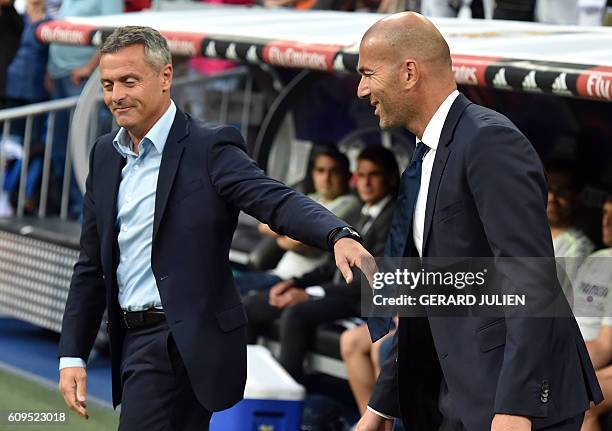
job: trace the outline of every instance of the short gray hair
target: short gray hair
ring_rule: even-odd
[[[173,63],[169,47],[165,38],[156,30],[150,27],[138,26],[124,26],[116,29],[104,42],[99,51],[101,55],[115,53],[124,48],[135,45],[144,45],[145,59],[158,73],[164,65]]]

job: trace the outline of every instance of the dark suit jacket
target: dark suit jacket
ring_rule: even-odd
[[[233,281],[228,258],[229,249],[240,209],[269,224],[275,231],[321,248],[328,248],[327,237],[331,230],[347,225],[318,204],[268,176],[246,155],[242,138],[236,128],[202,125],[178,110],[163,152],[157,185],[151,263],[171,333],[185,365],[198,400],[211,412],[227,408],[242,399],[246,377],[246,315]],[[75,267],[64,316],[59,351],[60,356],[88,358],[104,309],[108,306],[108,322],[112,359],[113,401],[116,406],[121,401],[120,368],[124,330],[122,325],[116,277],[117,258],[116,201],[123,159],[112,146],[113,133],[98,139],[91,152],[89,171],[84,198],[80,256]]]
[[[393,358],[385,363],[370,403],[375,410],[403,418],[407,429],[434,431],[440,418],[436,410],[442,374],[448,386],[450,399],[467,430],[472,431],[488,430],[495,412],[531,417],[535,429],[575,416],[589,408],[589,400],[600,401],[602,397],[585,345],[573,317],[512,318],[469,317],[400,318],[397,361]],[[428,190],[424,234],[423,257],[554,257],[546,215],[547,189],[540,160],[532,145],[507,118],[498,113],[472,103],[461,94],[453,104],[443,127]],[[503,274],[510,280],[520,274]]]
[[[335,275],[338,270],[333,255],[326,262],[308,273],[305,274],[295,280],[296,285],[303,288],[314,285],[321,285],[325,291],[325,297],[331,297],[336,296],[359,301],[362,289],[361,282],[361,272],[356,268],[353,270],[354,280],[348,287],[344,282],[337,284],[332,281]],[[393,197],[385,206],[369,228],[363,235],[364,247],[375,257],[383,255],[386,240],[389,230],[395,206],[395,200]],[[361,227],[358,222],[362,212],[359,212],[351,217],[347,217],[347,221],[355,226],[357,230],[361,232]]]

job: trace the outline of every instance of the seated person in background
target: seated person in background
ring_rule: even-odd
[[[359,410],[361,417],[365,412],[369,401],[371,397],[373,388],[380,372],[380,364],[389,355],[388,346],[389,342],[392,342],[392,338],[395,331],[391,332],[373,344],[366,323],[358,326],[351,328],[343,332],[340,339],[340,347],[341,355],[347,371],[348,381]]]
[[[546,174],[548,182],[548,191],[547,214],[553,240],[554,253],[558,263],[565,273],[559,275],[563,290],[571,305],[573,291],[572,286],[580,266],[586,258],[594,249],[594,245],[586,235],[574,226],[574,218],[577,202],[579,189],[574,168],[568,161],[556,160],[546,164]]]
[[[316,152],[311,172],[311,177],[314,185],[315,193],[309,194],[308,196],[325,207],[339,218],[344,219],[359,208],[359,200],[353,195],[349,193],[349,180],[351,175],[348,158],[334,147],[325,147]],[[326,259],[329,254],[323,251],[294,240],[286,236],[279,235],[271,230],[267,225],[262,224],[258,227],[261,233],[276,238],[277,245],[286,251],[274,270],[269,272],[257,271],[242,271],[234,277],[237,286],[243,295],[251,291],[266,291],[275,284],[285,279],[299,276],[314,269]]]
[[[599,417],[604,413],[612,410],[612,295],[612,222],[612,190],[604,202],[602,218],[602,241],[607,248],[592,253],[585,261],[579,270],[574,289],[574,313],[582,334],[586,342],[587,348],[605,398],[603,402],[587,411],[581,431],[598,431],[602,429],[599,423]]]
[[[278,283],[267,293],[263,292],[245,297],[244,300],[249,322],[247,331],[250,343],[255,343],[262,327],[272,324],[276,319],[280,319],[280,362],[296,380],[301,381],[303,370],[303,363],[317,326],[321,323],[360,314],[361,277],[355,273],[353,284],[347,286],[339,272],[335,270],[333,259],[301,277],[289,279]],[[375,256],[382,255],[395,204],[394,200],[399,184],[399,170],[393,153],[381,146],[373,146],[365,149],[358,157],[356,188],[360,198],[364,203],[358,221],[353,223],[364,239],[364,246]]]

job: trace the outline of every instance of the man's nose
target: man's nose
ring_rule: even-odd
[[[357,94],[358,97],[363,99],[369,97],[370,93],[369,89],[365,81],[364,77],[361,77],[358,87]]]
[[[114,87],[113,85],[112,97],[112,101],[116,103],[120,101],[125,97],[125,93],[123,89],[119,86],[115,85]]]

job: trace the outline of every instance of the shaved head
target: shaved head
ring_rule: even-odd
[[[449,47],[439,30],[427,19],[421,15],[413,12],[404,12],[389,16],[377,22],[365,33],[360,44],[358,70],[361,75],[361,79],[358,89],[358,96],[364,99],[369,99],[371,105],[375,107],[375,115],[379,117],[380,128],[404,127],[420,137],[429,121],[440,105],[456,88]]]
[[[423,65],[429,65],[441,71],[451,72],[451,60],[450,51],[447,43],[440,32],[430,20],[415,12],[404,12],[389,16],[376,22],[363,36],[362,43],[374,43],[387,54],[391,55],[396,58],[413,58]]]

